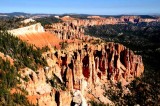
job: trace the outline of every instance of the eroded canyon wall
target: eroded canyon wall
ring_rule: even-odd
[[[90,16],[90,17],[86,19],[82,19],[74,18],[68,16],[66,17],[67,16],[60,18],[64,21],[61,23],[55,23],[51,25],[47,26],[47,28],[45,30],[48,32],[50,32],[54,34],[60,39],[76,39],[74,38],[79,39],[85,39],[85,37],[84,28],[88,26],[92,26],[97,25],[95,26],[101,25],[105,25],[110,24],[114,25],[115,24],[126,24],[130,22],[130,23],[134,23],[136,24],[140,22],[156,22],[159,20],[157,19],[142,18],[139,16],[123,16],[119,18],[110,17],[106,18],[97,16]]]
[[[69,45],[65,50],[54,50],[43,55],[48,63],[49,67],[41,68],[35,72],[29,69],[25,69],[21,71],[21,74],[24,78],[27,77],[29,78],[29,82],[22,81],[22,87],[27,90],[29,95],[28,97],[31,102],[37,103],[41,106],[47,105],[68,106],[73,102],[76,104],[86,104],[82,106],[86,106],[87,102],[85,102],[94,98],[100,98],[101,102],[106,103],[113,103],[103,96],[104,90],[101,86],[107,85],[110,81],[114,84],[121,82],[122,86],[129,84],[135,77],[140,77],[144,70],[143,62],[142,61],[142,57],[138,55],[135,55],[132,51],[120,44],[110,43],[104,44],[106,43],[98,44],[94,45],[89,43],[74,43]],[[98,89],[99,94],[95,93],[98,91],[95,89]],[[76,101],[81,100],[78,102]]]

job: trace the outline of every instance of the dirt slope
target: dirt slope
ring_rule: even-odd
[[[51,46],[57,46],[60,44],[58,43],[62,41],[59,39],[54,35],[50,33],[45,32],[43,33],[39,33],[29,34],[24,36],[20,36],[18,37],[24,41],[29,42],[27,43],[33,44],[38,47]]]

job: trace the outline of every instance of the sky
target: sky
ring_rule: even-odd
[[[69,13],[86,14],[105,15],[119,15],[126,14],[133,15],[131,14],[140,15],[147,15],[160,14],[160,0],[0,0],[0,13],[20,12],[31,13],[45,13],[60,14]]]

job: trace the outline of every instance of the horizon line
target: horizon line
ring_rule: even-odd
[[[0,14],[5,14],[18,13],[31,14],[31,15],[34,14],[44,14],[48,15],[46,14],[52,15],[56,14],[57,15],[62,15],[66,14],[73,15],[81,15],[79,14],[88,15],[101,15],[99,16],[103,15],[114,16],[127,15],[160,15],[160,13],[151,13],[145,14],[141,13],[143,14],[137,13],[129,13],[115,14],[99,14],[85,13],[45,13],[41,12],[43,13],[38,12],[34,13],[26,12],[0,12]]]

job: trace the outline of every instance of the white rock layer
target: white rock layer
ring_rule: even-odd
[[[45,32],[44,28],[43,27],[40,23],[37,23],[35,24],[21,28],[11,30],[7,31],[15,36],[21,36],[29,34],[38,33]]]

